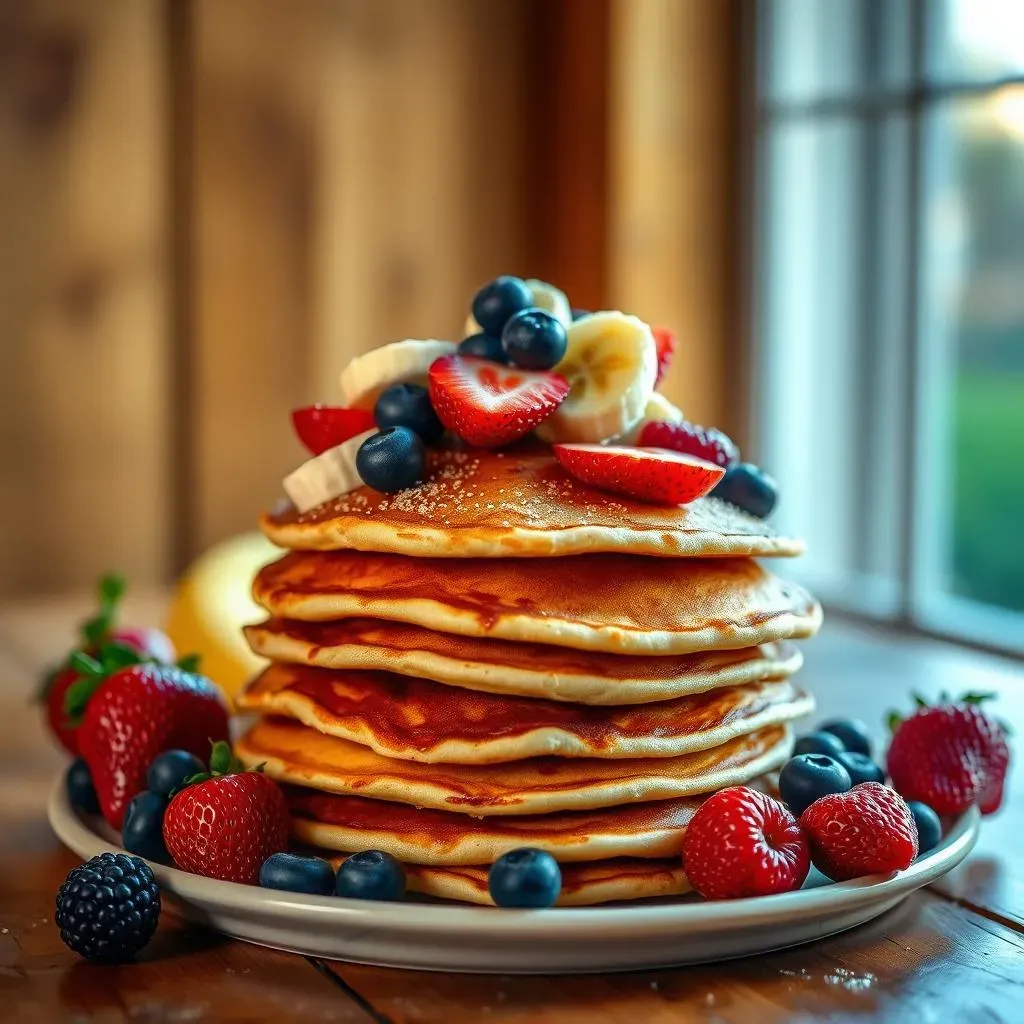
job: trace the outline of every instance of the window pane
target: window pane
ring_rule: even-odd
[[[1024,87],[1004,88],[980,98],[942,104],[929,115],[924,125],[926,182],[922,256],[920,469],[922,474],[917,533],[916,599],[924,615],[934,618],[950,611],[949,597],[1024,613]],[[1024,616],[1018,620],[1018,643],[1024,644]]]
[[[909,78],[910,56],[910,0],[763,0],[761,7],[763,51],[763,95],[775,102],[804,102],[817,99],[847,97],[882,89],[895,89],[905,85]]]
[[[986,80],[1024,72],[1024,2],[1020,0],[925,0],[924,9],[927,17],[928,51],[928,66],[930,75],[943,80]]]

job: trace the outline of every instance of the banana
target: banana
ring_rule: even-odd
[[[593,314],[573,323],[567,330],[568,344],[566,355],[553,371],[570,380],[570,393],[557,410],[537,428],[537,433],[544,441],[596,443],[620,436],[633,429],[641,419],[653,394],[657,368],[656,347],[650,328],[637,318],[614,310]]]
[[[622,444],[636,444],[640,433],[646,424],[652,422],[664,422],[679,423],[685,419],[683,412],[673,404],[660,393],[656,391],[652,394],[645,407],[641,419],[616,442]]]
[[[450,341],[407,339],[377,348],[352,360],[341,374],[341,390],[347,406],[365,409],[372,409],[379,395],[390,386],[397,383],[416,383],[425,385],[430,365],[438,358],[456,352],[456,345]]]
[[[549,313],[562,323],[567,330],[573,321],[571,307],[565,293],[551,284],[535,279],[529,279],[525,281],[531,292],[533,306]],[[470,314],[464,324],[464,336],[467,337],[475,333],[479,333],[481,329],[474,317]]]
[[[345,494],[363,485],[356,468],[356,455],[363,442],[376,434],[377,430],[371,430],[355,436],[307,461],[285,478],[283,484],[285,492],[300,512],[307,512],[325,502]]]

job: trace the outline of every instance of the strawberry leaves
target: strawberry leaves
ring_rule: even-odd
[[[86,647],[97,648],[108,638],[113,627],[117,612],[117,608],[127,588],[124,578],[115,574],[106,574],[98,580],[97,589],[99,607],[96,614],[81,625],[81,634]]]
[[[212,743],[208,772],[198,773],[186,779],[182,789],[223,776],[241,774],[247,771],[262,772],[265,764],[261,764],[251,769],[247,769],[234,753],[230,744],[225,741],[217,741]]]
[[[111,642],[100,645],[97,658],[82,651],[74,651],[69,660],[69,666],[79,673],[80,677],[68,690],[65,697],[65,711],[73,724],[80,721],[91,698],[100,685],[110,676],[124,668],[142,663],[146,660],[132,648],[116,642]]]

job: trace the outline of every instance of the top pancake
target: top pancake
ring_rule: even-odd
[[[655,505],[611,495],[571,479],[548,452],[490,452],[473,450],[432,452],[430,477],[423,484],[391,496],[363,487],[301,515],[296,511],[264,515],[260,525],[271,541],[285,548],[317,550],[353,549],[427,557],[546,557],[592,552],[617,552],[668,557],[753,556],[794,556],[803,553],[803,542],[778,535],[762,521],[716,499],[704,498],[685,506]]]

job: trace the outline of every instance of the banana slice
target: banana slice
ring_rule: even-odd
[[[524,282],[530,288],[533,306],[549,313],[561,322],[567,330],[573,321],[571,306],[565,293],[551,284],[535,279],[529,279]],[[471,313],[464,324],[464,337],[480,332],[481,328]]]
[[[282,483],[285,491],[300,513],[307,512],[325,502],[350,492],[364,484],[356,469],[356,455],[363,442],[376,434],[377,430],[371,430],[355,436],[309,460],[286,477]]]
[[[341,374],[341,390],[347,406],[365,409],[372,409],[379,395],[390,386],[399,383],[413,383],[426,384],[429,367],[437,358],[455,353],[457,347],[453,342],[433,339],[408,339],[380,347],[352,360]]]
[[[646,405],[639,421],[628,431],[613,442],[624,445],[636,445],[640,434],[646,424],[653,422],[664,422],[679,423],[685,419],[683,412],[660,393],[656,391],[651,396]]]
[[[574,323],[567,329],[568,345],[564,358],[553,370],[570,381],[570,394],[550,417],[538,426],[537,433],[544,441],[596,443],[626,434],[640,421],[653,394],[657,368],[656,346],[649,326],[637,318],[617,311],[607,311],[593,314]]]

